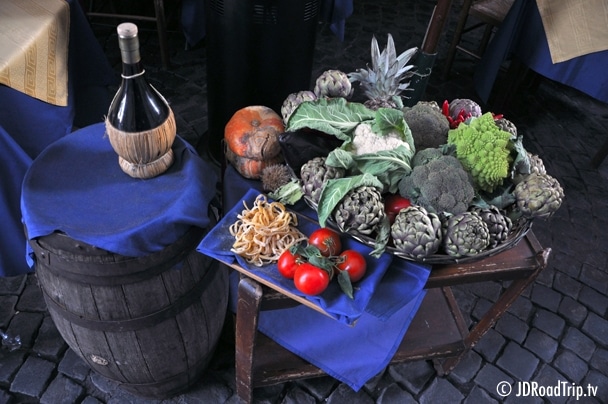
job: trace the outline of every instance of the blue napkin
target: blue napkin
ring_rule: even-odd
[[[282,346],[321,369],[326,373],[350,386],[356,392],[368,381],[383,370],[390,362],[401,342],[426,293],[424,289],[417,292],[412,300],[397,311],[385,321],[364,313],[355,325],[351,327],[335,321],[303,305],[288,309],[261,311],[258,329]]]
[[[234,240],[228,229],[237,219],[237,215],[241,213],[244,208],[243,203],[239,201],[205,237],[197,247],[197,251],[228,264],[237,263],[242,267],[271,282],[280,286],[294,294],[305,298],[321,307],[335,319],[346,324],[352,324],[361,317],[377,287],[394,258],[389,254],[384,254],[377,259],[370,256],[371,248],[360,243],[349,237],[342,237],[343,249],[354,249],[362,253],[367,262],[367,271],[365,277],[354,285],[354,299],[351,299],[342,292],[336,281],[332,281],[329,286],[322,294],[315,296],[307,296],[296,289],[292,280],[285,278],[279,274],[276,263],[261,267],[257,267],[249,264],[240,256],[230,251]],[[319,227],[318,223],[300,215],[298,225],[299,230],[308,235]],[[250,208],[259,194],[257,190],[251,189],[244,195],[243,199]]]
[[[208,206],[215,194],[217,177],[211,166],[200,158],[194,149],[180,137],[176,137],[173,147],[175,162],[167,171],[156,177],[148,179],[135,179],[122,172],[118,163],[118,156],[113,150],[105,133],[105,124],[99,123],[82,129],[62,138],[48,147],[36,158],[26,174],[22,187],[21,210],[29,238],[44,236],[57,231],[62,231],[72,238],[120,255],[140,257],[159,251],[172,244],[192,226],[209,227]]]

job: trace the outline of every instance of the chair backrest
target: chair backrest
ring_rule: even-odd
[[[495,26],[499,26],[502,22],[515,0],[478,0],[473,2],[469,11],[469,14],[488,24]]]

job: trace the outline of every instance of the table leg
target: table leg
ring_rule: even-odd
[[[435,361],[435,367],[438,373],[443,376],[449,374],[458,364],[471,348],[473,348],[486,333],[510,307],[522,293],[538,276],[542,270],[546,267],[550,249],[544,249],[538,253],[538,260],[540,264],[530,276],[515,280],[508,287],[473,328],[472,328],[464,339],[466,349],[462,353],[457,356],[448,358],[442,361]]]
[[[236,385],[237,395],[242,402],[248,403],[252,403],[253,387],[253,358],[260,308],[263,294],[261,286],[255,281],[242,275],[238,287],[238,293],[236,323],[235,360]]]

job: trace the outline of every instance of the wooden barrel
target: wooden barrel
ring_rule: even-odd
[[[30,241],[36,256],[36,273],[53,321],[68,345],[96,372],[119,383],[126,391],[148,398],[166,398],[184,390],[199,381],[213,354],[221,333],[227,309],[228,293],[228,272],[210,258],[195,251],[204,234],[204,230],[193,226],[185,235],[172,245],[157,253],[139,258],[121,256],[72,239],[60,232]]]

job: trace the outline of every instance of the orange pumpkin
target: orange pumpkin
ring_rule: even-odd
[[[224,135],[225,142],[230,150],[237,155],[246,158],[260,160],[265,160],[273,158],[280,154],[280,146],[278,140],[279,135],[284,132],[284,126],[282,118],[273,110],[268,107],[256,105],[244,107],[236,112],[234,114],[225,126]]]
[[[225,151],[226,158],[235,169],[244,177],[250,179],[260,179],[262,172],[266,167],[283,162],[283,157],[281,153],[272,158],[265,160],[260,160],[243,157],[237,155],[228,148]]]

